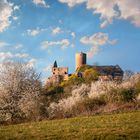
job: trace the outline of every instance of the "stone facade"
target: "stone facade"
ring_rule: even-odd
[[[112,81],[110,80],[118,81],[122,81],[123,77],[123,70],[117,65],[113,66],[93,66],[93,70],[94,68],[99,74],[99,80],[104,81]]]
[[[48,78],[47,83],[48,86],[55,85],[59,84],[61,81],[68,80],[69,75],[68,72],[68,67],[59,67],[57,66],[57,62],[55,61],[53,66],[52,69],[52,76]]]
[[[64,76],[68,74],[68,67],[52,67],[52,74],[55,75],[63,75]]]
[[[82,66],[86,64],[86,54],[82,52],[78,53],[77,52],[75,58],[76,64],[76,70]]]

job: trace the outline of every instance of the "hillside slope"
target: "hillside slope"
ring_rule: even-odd
[[[46,139],[65,140],[75,140],[73,139],[84,140],[102,139],[106,140],[125,139],[131,140],[136,139],[140,139],[140,112],[138,111],[139,112],[134,112],[115,114],[107,115],[103,115],[88,117],[80,117],[68,119],[59,120],[45,121],[34,123],[36,122],[14,125],[4,126],[0,126],[0,139],[4,140],[8,139],[13,140],[19,139],[22,140],[31,139],[29,140],[35,139],[42,140]]]

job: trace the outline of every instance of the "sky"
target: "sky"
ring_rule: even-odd
[[[124,70],[131,70],[136,72],[140,71],[140,0],[70,0],[0,0],[0,62],[18,60],[26,62],[31,66],[34,66],[37,71],[42,73],[44,79],[51,75],[51,67],[56,59],[59,66],[65,67],[65,66],[69,67],[69,73],[73,73],[75,70],[75,53],[79,52],[83,52],[87,53],[87,63],[91,65],[95,64],[102,65],[119,65]]]

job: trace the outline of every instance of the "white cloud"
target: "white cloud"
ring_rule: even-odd
[[[61,49],[69,48],[67,47],[71,44],[70,43],[68,39],[64,39],[60,42],[61,46],[62,44]]]
[[[15,49],[19,49],[23,48],[23,45],[21,44],[17,44],[14,46],[6,42],[2,41],[0,41],[0,48],[8,47],[6,49],[14,48]]]
[[[33,58],[31,59],[27,62],[28,67],[34,67],[37,62],[37,60]]]
[[[119,0],[118,3],[119,10],[121,11],[120,17],[119,18],[126,20],[130,20],[132,24],[133,24],[138,27],[140,27],[140,0],[122,0],[124,1]]]
[[[17,52],[17,49],[20,49],[24,47],[22,46],[24,45],[20,44],[13,45],[3,41],[0,41],[0,48],[4,48],[1,50],[4,50],[0,52],[0,61],[2,61],[6,60],[10,61],[14,59],[22,59],[26,60],[31,59],[31,57],[27,52],[26,54],[24,50],[21,51],[23,52]]]
[[[58,0],[62,3],[64,3],[68,4],[69,7],[72,7],[78,4],[80,4],[87,1],[88,0]]]
[[[92,58],[95,54],[97,54],[99,50],[99,46],[94,46],[96,47],[91,47],[87,54],[88,58]]]
[[[44,1],[46,0],[35,0],[31,1],[36,5],[41,6],[47,8],[51,7]]]
[[[27,34],[30,36],[36,36],[42,32],[47,31],[47,29],[43,29],[38,28],[34,29],[29,29],[27,30]]]
[[[44,49],[48,49],[50,47],[59,46],[62,48],[60,49],[64,49],[67,48],[70,44],[69,40],[68,39],[64,39],[60,41],[45,41],[41,43],[41,48]]]
[[[0,60],[2,60],[2,61],[7,59],[20,58],[28,58],[29,56],[29,54],[25,53],[18,53],[4,52],[0,52]]]
[[[18,20],[18,17],[17,16],[13,16],[13,20]]]
[[[108,35],[109,34],[100,32],[95,34],[94,34],[91,36],[85,36],[81,38],[80,42],[87,45],[99,46],[103,45],[107,43],[109,39]]]
[[[33,36],[35,36],[39,34],[39,30],[33,29],[35,30],[32,30],[28,29],[27,31],[28,35]]]
[[[14,56],[12,57],[23,58],[28,58],[29,56],[29,54],[25,53],[17,53],[12,55]]]
[[[23,48],[23,45],[22,44],[18,44],[14,46],[15,49],[19,49]]]
[[[103,27],[107,26],[107,25],[112,23],[113,22],[113,18],[117,17],[119,16],[119,12],[114,9],[114,8],[116,5],[116,0],[104,0],[100,1],[96,0],[88,0],[87,3],[87,9],[93,10],[94,15],[95,14],[99,14],[100,16],[100,18],[102,22],[100,26],[103,28]]]
[[[0,48],[2,48],[8,46],[9,46],[9,44],[3,41],[0,41]]]
[[[6,0],[0,0],[0,32],[2,32],[7,28],[10,26],[11,22],[11,20],[13,16],[14,11],[19,9],[19,7],[18,6],[14,6],[14,4],[9,2]]]
[[[55,27],[57,28],[52,29],[52,34],[57,35],[55,34],[59,34],[63,32],[60,27]]]
[[[71,32],[71,35],[74,39],[76,37],[75,32]]]
[[[20,8],[20,6],[16,6],[18,5],[14,6],[14,10],[19,10]]]
[[[102,28],[106,27],[108,24],[112,24],[114,19],[119,19],[128,20],[133,24],[138,27],[140,27],[140,0],[58,0],[62,3],[66,3],[69,7],[72,7],[78,4],[85,3],[86,3],[86,8],[93,11],[93,14],[99,14],[100,16],[101,23],[100,26]]]
[[[108,44],[114,45],[117,41],[118,40],[110,40],[108,35],[109,34],[100,32],[95,34],[94,34],[91,36],[85,36],[80,39],[80,42],[86,45],[87,45],[91,46],[90,50],[88,52],[88,57],[91,58],[97,53],[101,45],[102,46]]]

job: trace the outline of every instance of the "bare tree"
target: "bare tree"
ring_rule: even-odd
[[[41,83],[39,79],[40,78],[39,74],[36,73],[34,69],[30,67],[26,64],[24,64],[16,62],[5,62],[7,63],[3,63],[0,68],[0,122],[10,121],[12,122],[16,122],[20,121],[24,119],[38,119],[41,105],[40,101]]]

